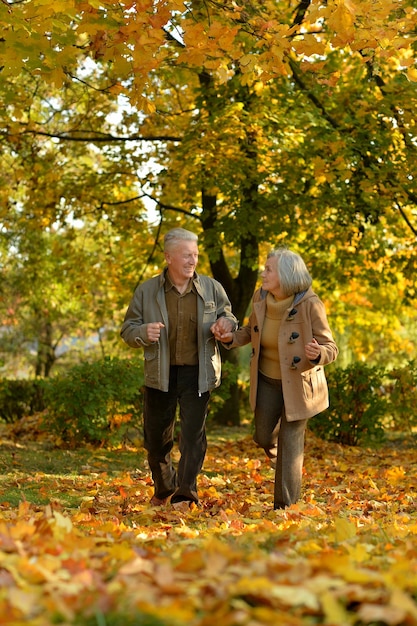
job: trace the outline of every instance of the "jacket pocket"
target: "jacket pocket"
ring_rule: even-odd
[[[151,361],[157,357],[158,351],[157,344],[153,344],[150,346],[145,347],[144,351],[144,355],[145,361]]]
[[[214,322],[217,318],[217,312],[216,303],[213,301],[206,301],[204,304],[203,319],[203,323],[212,322]]]
[[[326,380],[323,366],[317,366],[301,373],[303,389],[303,395],[307,401],[316,401],[327,397],[328,392],[327,387],[327,382]]]
[[[144,365],[145,381],[145,385],[155,386],[159,386],[159,343],[151,345],[145,348],[144,353],[144,357],[145,361]]]

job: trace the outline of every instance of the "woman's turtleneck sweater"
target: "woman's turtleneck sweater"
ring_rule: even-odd
[[[282,300],[276,300],[274,296],[269,292],[266,298],[266,312],[261,337],[261,345],[259,367],[261,373],[270,378],[277,379],[281,379],[281,374],[278,343],[278,339],[279,329],[282,319],[293,302],[294,295]]]

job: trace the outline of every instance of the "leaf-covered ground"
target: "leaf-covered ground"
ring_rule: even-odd
[[[142,450],[56,450],[52,443],[35,436],[35,428],[24,429],[3,429],[0,434],[0,624],[42,626],[61,624],[84,626],[191,626],[412,625],[417,624],[417,457],[413,439],[401,440],[377,449],[348,448],[321,442],[309,432],[306,444],[303,501],[283,511],[273,511],[273,474],[246,427],[209,435],[209,450],[199,484],[202,507],[184,511],[149,506],[152,487]]]

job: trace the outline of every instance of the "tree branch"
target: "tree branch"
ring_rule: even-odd
[[[195,218],[201,221],[198,215],[180,208],[172,205],[168,205],[155,198],[149,194],[144,191],[141,195],[135,196],[131,198],[124,200],[112,202],[108,201],[102,201],[99,206],[100,209],[106,206],[116,206],[130,203],[141,199],[145,197],[150,199],[157,205],[160,210],[170,210],[181,213],[188,216]]]
[[[103,201],[100,203],[99,208],[104,208],[104,206],[116,206],[126,204],[128,204],[137,200],[141,200],[143,197],[147,195],[148,194],[143,194],[128,199],[119,201],[111,202]]]
[[[324,106],[316,96],[312,93],[304,82],[299,75],[294,61],[290,59],[289,63],[295,83],[296,83],[301,90],[314,105],[322,114],[323,116],[329,123],[334,129],[339,129],[339,125],[335,119],[328,113]]]
[[[301,0],[297,8],[297,12],[293,21],[293,26],[296,25],[301,25],[301,24],[304,20],[305,14],[311,3],[311,0]]]
[[[410,229],[413,234],[413,235],[417,237],[417,229],[413,227],[409,219],[401,205],[400,206],[399,202],[395,201],[394,204],[396,206],[400,213],[402,217]]]
[[[145,192],[144,191],[143,196],[145,196],[154,202],[158,207],[159,211],[171,211],[179,213],[196,219],[200,222],[202,221],[200,216],[196,214],[181,208],[166,204],[156,198]]]
[[[159,135],[148,137],[142,135],[116,136],[104,133],[88,135],[86,131],[73,131],[70,133],[55,133],[31,129],[27,129],[22,132],[21,135],[28,134],[53,138],[65,141],[81,142],[104,143],[120,142],[139,141],[164,141],[181,142],[183,138],[167,135]],[[4,133],[2,134],[6,137],[17,136],[14,134]]]
[[[64,70],[66,76],[67,76],[71,79],[80,83],[91,89],[100,93],[105,93],[117,84],[117,82],[115,82],[111,84],[106,87],[100,88],[96,87],[93,85],[77,76],[66,70]]]
[[[163,214],[160,210],[160,219],[158,225],[157,230],[152,249],[149,254],[142,272],[139,277],[137,284],[138,285],[143,281],[147,268],[152,261],[154,256],[155,252],[159,245],[159,238],[160,238],[163,221]]]

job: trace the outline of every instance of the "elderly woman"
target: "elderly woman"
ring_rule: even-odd
[[[240,347],[252,342],[252,353],[250,367],[250,402],[255,418],[255,442],[262,447],[275,468],[274,509],[281,509],[294,503],[300,498],[304,452],[304,440],[307,420],[329,407],[328,389],[323,367],[334,361],[339,353],[329,326],[324,305],[311,288],[312,280],[302,257],[284,247],[269,253],[262,275],[262,286],[254,294],[251,313],[248,324],[234,332],[223,332],[220,325],[212,330],[217,338],[228,348]]]

